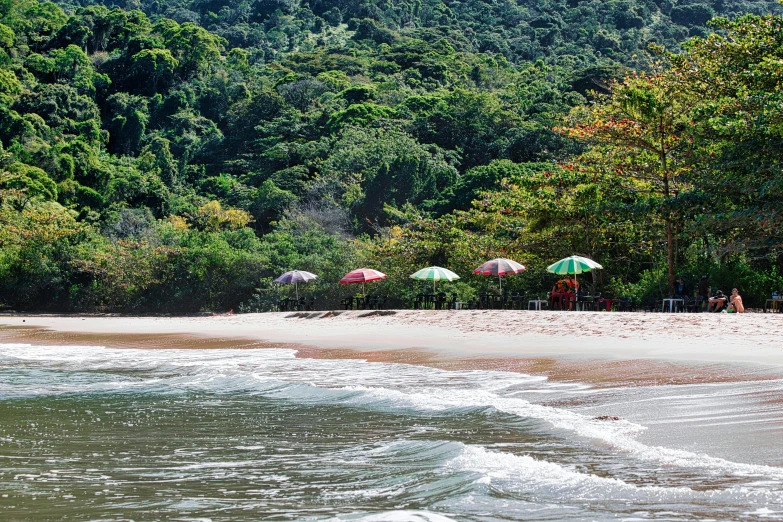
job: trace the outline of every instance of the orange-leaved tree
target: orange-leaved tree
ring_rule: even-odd
[[[637,193],[643,202],[637,209],[660,223],[666,244],[669,290],[674,290],[676,264],[675,245],[678,225],[685,216],[679,210],[684,194],[691,189],[688,179],[692,166],[689,155],[693,125],[691,114],[697,100],[684,89],[678,75],[673,72],[654,74],[634,74],[612,84],[610,95],[595,95],[594,103],[575,108],[569,115],[564,126],[556,131],[590,145],[588,150],[573,161],[580,167],[597,173],[617,175],[623,179],[627,190]]]

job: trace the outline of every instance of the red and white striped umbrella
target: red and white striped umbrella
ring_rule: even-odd
[[[360,268],[347,273],[339,282],[339,284],[352,284],[361,283],[363,286],[363,294],[364,292],[364,283],[384,279],[386,278],[386,274],[376,270],[367,268]]]
[[[522,265],[512,260],[504,258],[497,258],[486,262],[474,270],[474,274],[481,275],[497,276],[500,284],[500,288],[502,292],[502,283],[501,276],[511,274],[516,274],[525,271],[525,267]]]
[[[522,265],[512,260],[504,258],[497,258],[486,262],[474,270],[474,274],[500,276],[510,274],[516,274],[525,271],[525,267]]]

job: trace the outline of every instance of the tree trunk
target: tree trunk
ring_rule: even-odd
[[[671,194],[669,180],[668,161],[665,143],[664,123],[661,117],[660,126],[661,131],[660,142],[660,151],[659,151],[662,170],[663,191],[664,201],[664,216],[666,227],[668,276],[669,296],[674,298],[675,272],[675,253],[674,236],[672,212],[668,206]]]
[[[675,257],[674,238],[673,225],[671,217],[666,217],[667,250],[668,280],[669,290],[669,296],[674,297],[675,275]]]

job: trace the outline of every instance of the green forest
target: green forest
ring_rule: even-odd
[[[783,285],[783,5],[771,0],[173,0],[75,1],[0,0],[0,309],[79,312],[186,313],[229,310],[265,311],[294,289],[271,283],[281,272],[300,268],[320,275],[308,288],[320,308],[333,308],[356,289],[336,285],[342,274],[365,265],[389,274],[372,288],[389,296],[391,305],[405,307],[422,287],[407,276],[423,266],[442,265],[463,276],[448,288],[467,301],[498,282],[471,273],[482,262],[502,255],[527,265],[527,271],[503,282],[508,290],[542,295],[554,280],[544,267],[565,256],[580,253],[605,266],[583,281],[597,291],[645,300],[668,296],[678,276],[691,286],[701,274],[709,274],[714,288],[739,288],[747,305],[754,306]]]

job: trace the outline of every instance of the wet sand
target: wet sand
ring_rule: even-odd
[[[295,348],[299,357],[348,359],[419,364],[451,370],[464,369],[511,371],[539,375],[558,381],[577,381],[602,386],[683,384],[739,381],[780,378],[783,373],[783,315],[761,314],[730,315],[708,314],[645,314],[502,311],[403,311],[379,312],[346,312],[278,313],[206,317],[110,317],[88,316],[0,316],[0,343],[99,345],[117,348]]]

